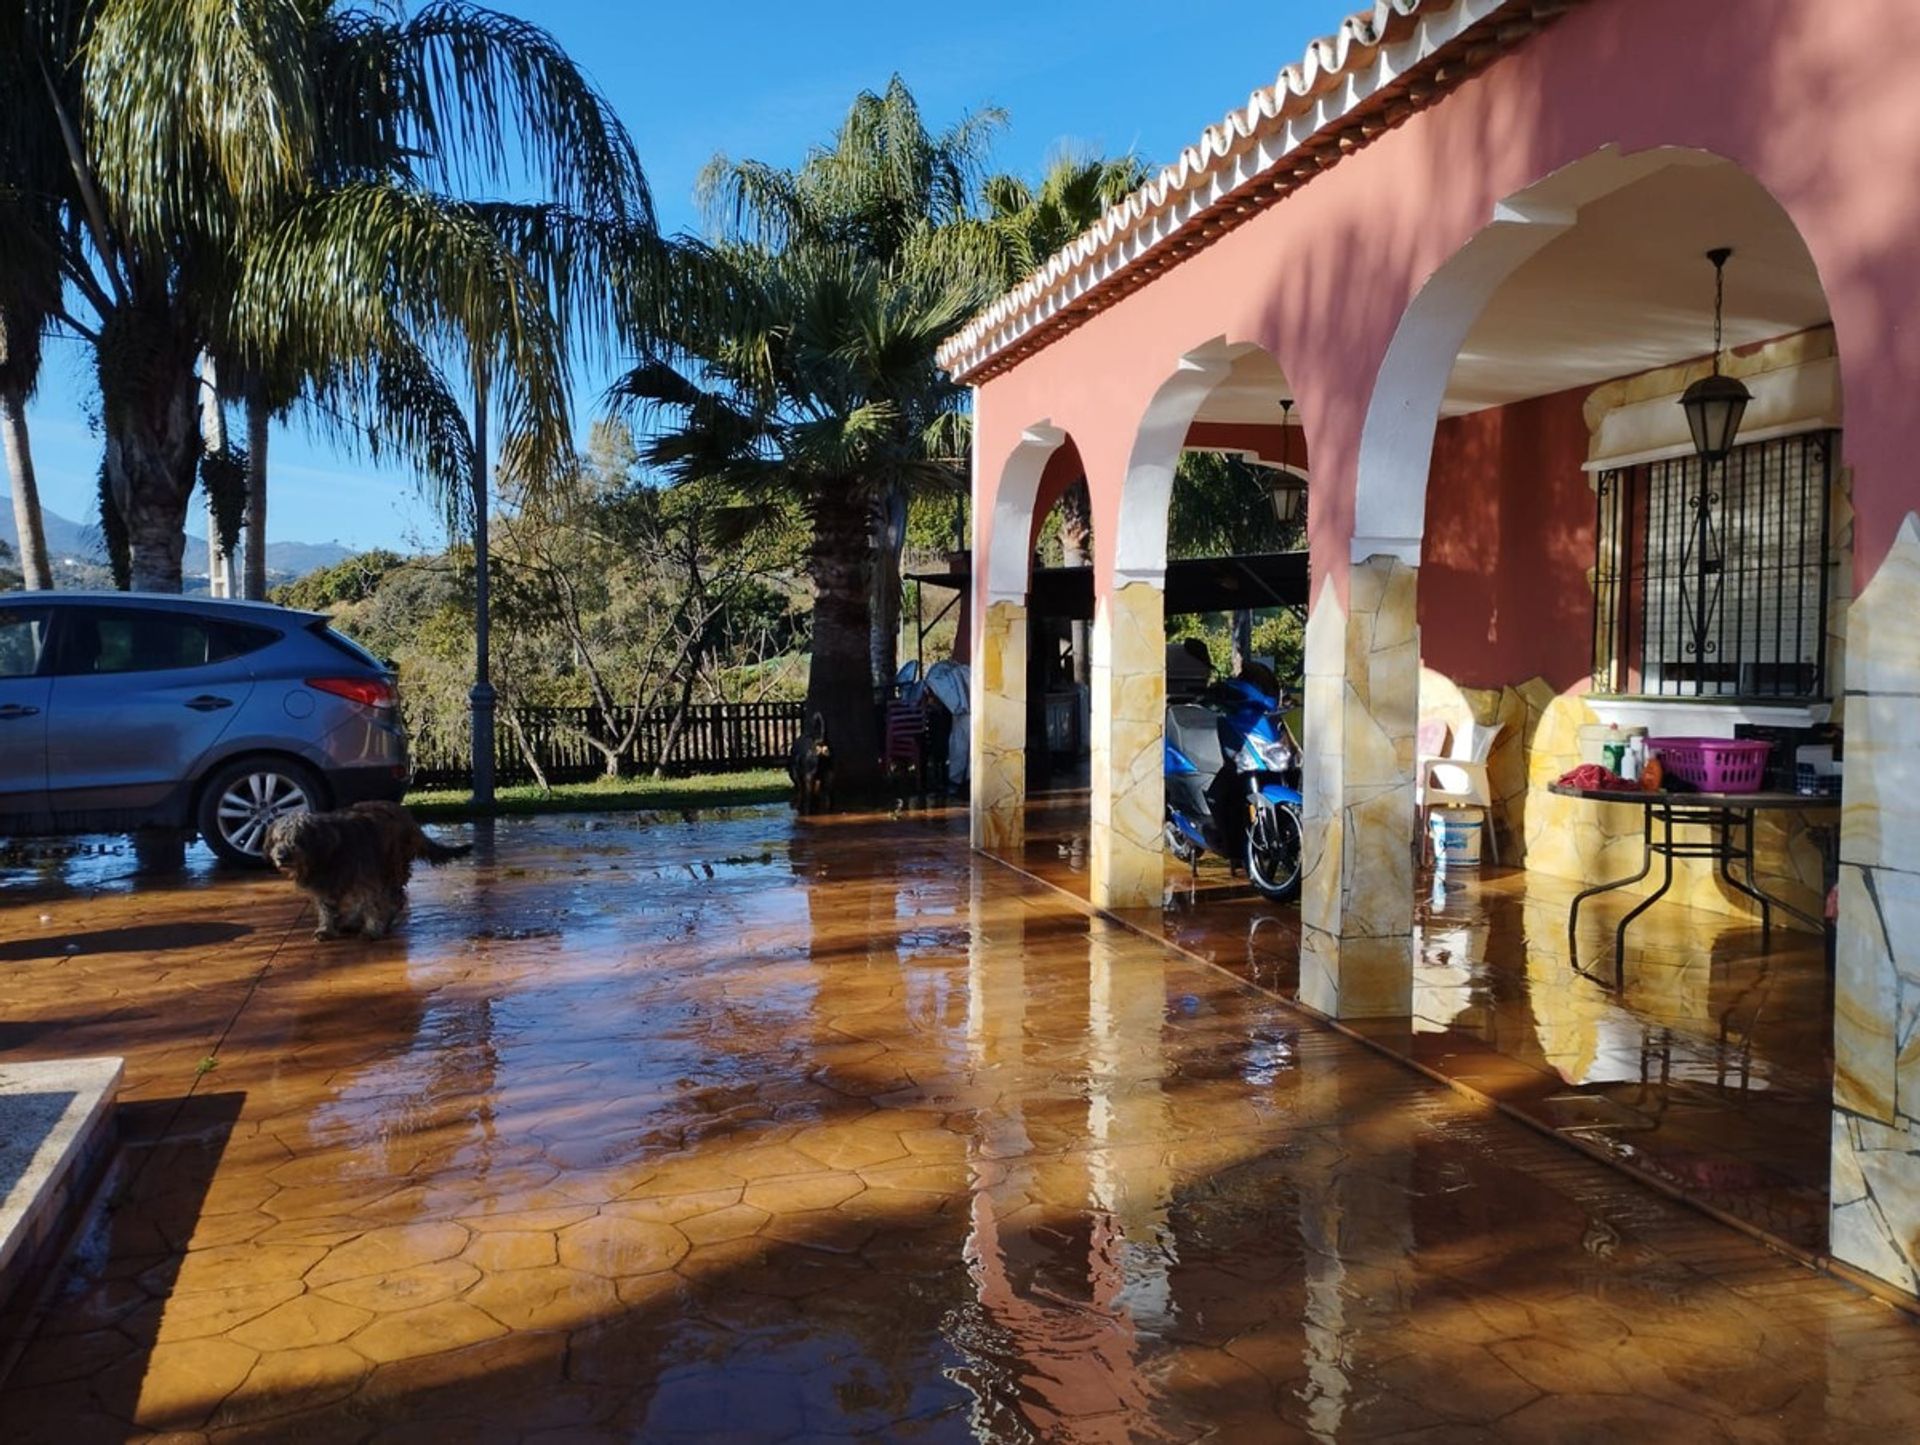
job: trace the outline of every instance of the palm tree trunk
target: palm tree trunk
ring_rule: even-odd
[[[32,590],[50,590],[54,585],[45,539],[44,526],[31,454],[24,396],[15,388],[0,389],[0,448],[4,449],[11,486],[13,508],[19,542],[19,557],[25,587]]]
[[[1252,660],[1253,614],[1250,610],[1241,609],[1231,613],[1231,665],[1234,676],[1239,676]]]
[[[210,351],[202,358],[200,388],[201,434],[204,453],[211,456],[224,454],[228,447],[225,412],[219,392],[217,362]],[[206,498],[205,518],[207,547],[208,588],[210,596],[225,597],[233,595],[233,560],[222,544],[217,508],[210,489]]]
[[[879,780],[879,740],[871,666],[870,595],[873,530],[871,508],[863,499],[838,491],[821,493],[814,500],[808,568],[815,590],[812,648],[807,699],[808,715],[820,713],[833,761],[837,802],[872,792]]]
[[[128,410],[106,426],[105,469],[109,495],[125,526],[130,554],[130,586],[134,591],[181,592],[186,519],[197,470],[200,448],[191,384],[177,384],[146,414]]]
[[[247,458],[243,596],[249,600],[266,601],[267,591],[266,523],[267,517],[267,473],[270,415],[262,384],[256,377],[250,381],[246,394]]]
[[[898,639],[901,605],[901,560],[905,542],[907,501],[903,492],[881,497],[876,508],[871,592],[870,665],[872,682],[876,695],[887,696],[898,666]]]

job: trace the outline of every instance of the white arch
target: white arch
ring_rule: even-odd
[[[1003,466],[994,499],[988,554],[984,564],[984,603],[1004,602],[1025,603],[1029,587],[1030,543],[1033,516],[1044,471],[1051,458],[1068,436],[1066,432],[1043,420],[1024,429],[1020,440]]]
[[[1472,328],[1498,289],[1523,263],[1574,225],[1581,207],[1662,168],[1678,164],[1711,165],[1719,158],[1688,148],[1660,148],[1626,155],[1608,146],[1552,174],[1496,206],[1488,224],[1428,279],[1404,312],[1375,381],[1360,439],[1351,558],[1356,561],[1383,554],[1417,567],[1420,559],[1433,440],[1452,367]]]
[[[1176,468],[1190,428],[1204,401],[1229,375],[1235,357],[1257,348],[1247,344],[1230,347],[1222,336],[1180,357],[1174,373],[1154,394],[1137,431],[1121,493],[1116,539],[1116,586],[1138,581],[1162,585],[1166,568],[1169,509]]]

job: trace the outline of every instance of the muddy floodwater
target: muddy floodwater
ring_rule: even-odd
[[[377,944],[313,941],[311,912],[283,882],[207,869],[140,875],[129,852],[18,860],[0,867],[1,1058],[125,1055],[121,1150],[107,1209],[26,1338],[0,1391],[0,1441],[75,1444],[159,1435],[220,1441],[814,1440],[861,1434],[892,1440],[1897,1440],[1920,1434],[1920,1331],[1902,1315],[1290,1009],[1241,958],[1217,968],[1089,915],[1061,891],[968,852],[960,816],[799,823],[774,808],[709,817],[550,819],[498,823],[469,860],[420,874],[399,933]]]

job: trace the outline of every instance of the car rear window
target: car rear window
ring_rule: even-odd
[[[9,609],[0,613],[0,678],[31,677],[38,671],[49,632],[50,613],[44,609]]]
[[[387,664],[348,637],[334,630],[324,621],[317,621],[309,627],[313,635],[357,662],[382,673],[390,671]]]
[[[224,662],[258,650],[277,640],[280,634],[270,628],[182,613],[82,608],[69,612],[57,670],[66,675],[96,675],[189,668]]]

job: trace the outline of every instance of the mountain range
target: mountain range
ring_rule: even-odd
[[[104,566],[105,552],[96,524],[78,522],[43,508],[43,522],[49,553],[56,564],[67,558],[81,565]],[[282,541],[267,544],[268,574],[291,579],[347,559],[357,551],[335,541],[320,542]],[[204,535],[188,534],[182,571],[188,576],[205,577],[207,545]],[[0,493],[0,539],[18,555],[18,539],[12,509]]]

